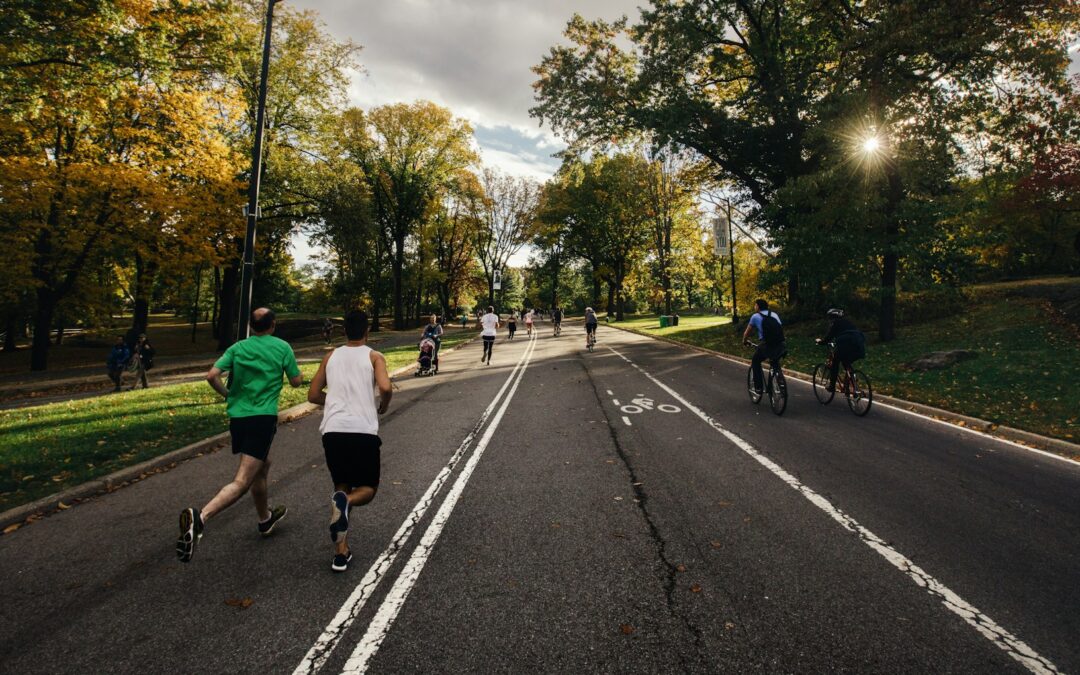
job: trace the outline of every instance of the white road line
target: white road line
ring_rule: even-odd
[[[523,377],[535,346],[533,340],[526,351],[524,364],[521,368],[514,383],[469,459],[435,515],[413,553],[405,564],[401,573],[376,613],[363,637],[344,666],[342,673],[363,673],[385,638],[415,584],[465,487],[500,423]]]
[[[613,391],[611,390],[606,390],[606,393],[609,395],[613,395]]]
[[[1031,671],[1038,674],[1061,673],[1055,665],[949,589],[888,544],[774,462],[760,453],[754,446],[722,426],[715,420],[684,398],[670,387],[612,348],[607,348],[629,364],[770,471],[839,523],[844,528],[858,535],[863,542],[908,576],[917,585],[942,602],[945,607],[959,616],[981,634]]]
[[[623,422],[628,426],[632,426],[632,424],[630,420],[627,416],[623,415],[622,418]]]
[[[615,406],[617,406],[617,407],[621,405],[618,399],[612,399]]]
[[[435,496],[445,483],[460,460],[496,407],[519,371],[524,372],[522,365],[530,351],[529,344],[496,395],[484,411],[477,422],[433,481],[395,534],[389,546],[382,552],[294,671],[294,675],[302,675],[316,672],[324,665],[341,638],[355,620],[390,568],[410,537],[415,526],[424,516],[431,505]]]

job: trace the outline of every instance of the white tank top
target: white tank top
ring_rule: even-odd
[[[378,434],[378,415],[376,401],[374,373],[370,355],[372,350],[367,345],[358,347],[342,346],[333,351],[326,365],[327,386],[323,417],[319,431],[324,434],[332,432]]]

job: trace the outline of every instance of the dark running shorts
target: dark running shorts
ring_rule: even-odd
[[[362,486],[377,488],[380,480],[380,455],[381,439],[377,435],[358,433],[329,432],[321,435],[327,465],[333,481],[335,485],[347,485],[350,489]]]
[[[278,419],[276,415],[257,415],[253,416],[230,418],[230,428],[233,454],[243,453],[262,461],[266,460],[274,437],[276,433]]]

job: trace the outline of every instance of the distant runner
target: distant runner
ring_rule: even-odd
[[[379,423],[377,416],[387,411],[392,395],[392,387],[383,355],[367,346],[368,318],[364,311],[354,310],[346,315],[344,323],[347,341],[324,358],[309,387],[308,401],[325,407],[320,429],[326,462],[336,491],[331,498],[332,511],[329,529],[335,548],[331,569],[336,572],[346,572],[352,556],[347,540],[351,507],[365,505],[374,499],[380,480],[381,439],[378,435]],[[378,406],[375,400],[375,386],[380,392]]]
[[[508,333],[508,339],[513,341],[516,330],[516,323],[517,321],[516,312],[511,312],[509,316],[507,321]]]
[[[527,335],[531,336],[533,327],[534,317],[534,310],[529,310],[525,317],[525,323],[527,331]]]
[[[237,472],[232,482],[225,486],[201,510],[193,507],[182,510],[179,520],[180,531],[176,546],[177,555],[180,561],[189,563],[208,520],[237,501],[250,490],[259,519],[258,530],[263,536],[269,536],[277,523],[288,513],[285,506],[268,507],[268,472],[271,464],[267,456],[277,428],[278,401],[283,384],[282,375],[287,376],[292,387],[300,387],[302,378],[292,349],[288,343],[272,335],[276,326],[274,311],[261,307],[251,313],[250,323],[254,335],[234,344],[221,356],[205,377],[211,387],[226,399],[233,453],[240,455]],[[230,373],[228,387],[222,382],[221,375],[226,371]]]
[[[483,353],[481,363],[487,362],[490,366],[493,345],[497,334],[497,329],[500,325],[499,318],[494,312],[494,308],[489,306],[486,313],[481,317],[483,348]]]

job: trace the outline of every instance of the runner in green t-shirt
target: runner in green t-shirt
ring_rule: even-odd
[[[258,529],[263,536],[270,535],[274,527],[288,512],[284,506],[268,507],[267,492],[269,464],[268,453],[276,431],[279,396],[285,375],[293,387],[301,386],[302,378],[292,349],[288,343],[272,335],[276,326],[274,312],[267,308],[260,308],[252,312],[250,323],[255,334],[232,345],[217,361],[207,374],[207,380],[211,387],[226,399],[226,410],[229,417],[233,452],[240,455],[239,465],[234,479],[200,510],[194,507],[185,509],[180,513],[180,534],[177,541],[177,556],[183,562],[189,562],[206,523],[212,516],[230,506],[250,490],[260,519]],[[226,372],[230,373],[228,387],[220,378]]]

